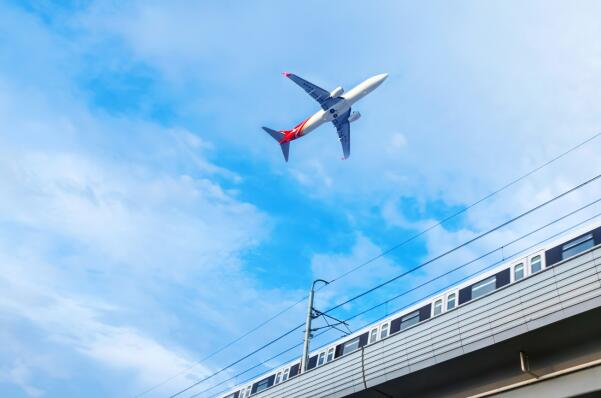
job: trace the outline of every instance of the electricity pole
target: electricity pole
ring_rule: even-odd
[[[303,350],[303,354],[301,358],[301,365],[298,373],[302,373],[307,370],[308,362],[310,340],[312,336],[311,333],[311,324],[313,317],[313,306],[315,289],[315,285],[317,282],[321,282],[327,285],[330,283],[322,279],[318,279],[313,282],[308,301],[308,305],[305,332]]]

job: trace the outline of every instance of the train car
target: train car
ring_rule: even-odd
[[[311,352],[308,363],[308,371],[315,368],[325,366],[343,356],[363,347],[404,331],[426,320],[456,309],[482,297],[492,294],[506,285],[518,283],[559,263],[601,244],[601,221],[571,231],[547,244],[538,246],[527,254],[508,261],[488,271],[482,273],[464,282],[406,308],[334,342]],[[300,358],[235,388],[218,398],[248,398],[299,375]]]

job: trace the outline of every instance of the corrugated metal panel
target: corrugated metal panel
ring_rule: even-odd
[[[601,248],[554,266],[519,282],[504,287],[499,291],[472,301],[449,312],[423,322],[349,354],[254,396],[262,398],[288,397],[292,398],[329,397],[342,397],[398,377],[514,336],[596,306],[601,306]]]

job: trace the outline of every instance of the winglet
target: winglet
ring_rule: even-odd
[[[292,74],[289,72],[282,72],[282,75],[286,77],[288,77]]]

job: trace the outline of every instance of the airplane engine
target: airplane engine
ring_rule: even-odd
[[[349,117],[348,120],[349,123],[358,120],[361,116],[361,114],[357,111],[353,111]]]
[[[330,93],[330,97],[334,98],[338,97],[344,93],[344,89],[340,86],[336,88]]]

